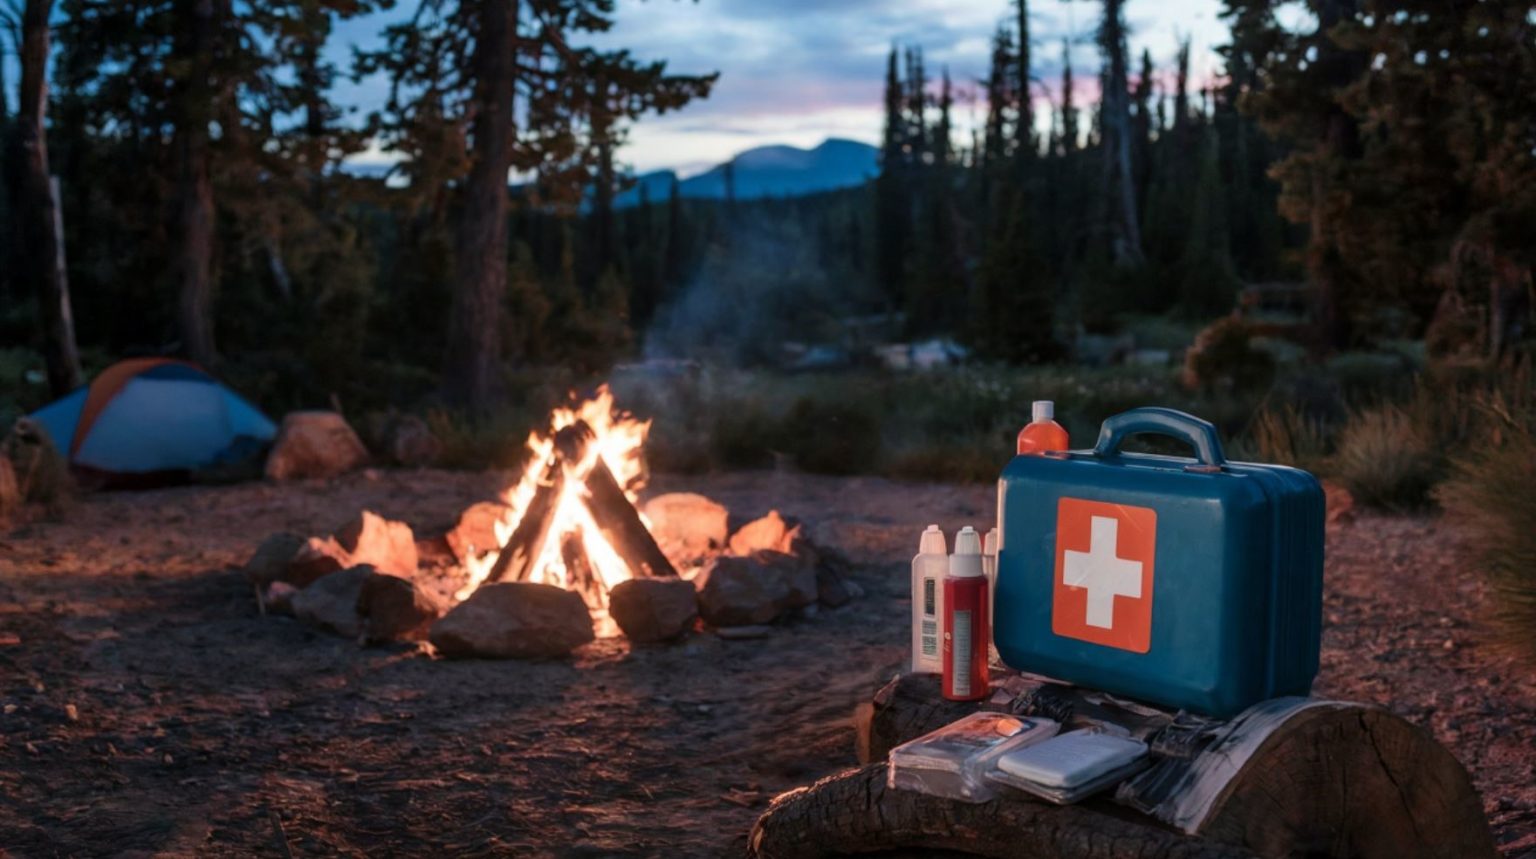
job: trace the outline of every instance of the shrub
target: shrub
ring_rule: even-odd
[[[1495,601],[1494,620],[1502,629],[1504,641],[1536,659],[1536,491],[1536,428],[1529,420],[1524,427],[1513,426],[1504,435],[1503,443],[1482,448],[1477,454],[1453,460],[1450,477],[1435,493],[1450,517],[1464,528],[1477,565],[1487,578]]]
[[[1383,406],[1356,413],[1341,431],[1332,470],[1358,502],[1369,506],[1396,511],[1416,510],[1426,506],[1440,469],[1438,460],[1424,436],[1407,413],[1394,406]]]
[[[1317,471],[1328,453],[1329,432],[1323,421],[1305,414],[1293,405],[1287,403],[1279,406],[1267,405],[1256,414],[1248,430],[1254,453],[1262,462],[1282,464]]]

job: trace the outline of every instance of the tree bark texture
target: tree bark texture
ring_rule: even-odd
[[[458,229],[456,261],[451,300],[444,383],[445,393],[452,402],[481,412],[492,408],[500,392],[502,304],[507,283],[508,174],[511,162],[514,129],[513,106],[515,91],[515,40],[520,4],[515,0],[481,0],[478,11],[474,59],[474,106],[472,164],[465,188],[463,210]]]
[[[194,361],[209,367],[216,359],[213,312],[213,283],[214,199],[210,171],[210,123],[215,95],[213,76],[218,21],[215,0],[184,0],[180,58],[187,66],[178,97],[175,155],[177,168],[179,327],[184,352]]]
[[[65,261],[61,213],[55,182],[51,177],[46,141],[47,65],[50,48],[49,18],[53,4],[52,0],[27,0],[23,10],[20,47],[21,74],[19,111],[15,131],[16,153],[20,162],[20,186],[15,215],[23,222],[17,231],[23,242],[22,267],[38,303],[43,337],[43,350],[50,389],[54,396],[61,396],[82,385],[82,374],[76,344]]]

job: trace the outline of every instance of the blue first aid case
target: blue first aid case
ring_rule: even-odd
[[[1106,419],[1094,450],[1014,457],[999,480],[1000,545],[994,611],[994,640],[1001,658],[1011,667],[1159,705],[1227,718],[1262,700],[1284,695],[1307,695],[1319,666],[1325,507],[1317,478],[1296,468],[1226,461],[1214,425],[1193,416],[1166,408],[1139,408]],[[1122,452],[1128,437],[1147,434],[1173,437],[1191,446],[1194,458]]]

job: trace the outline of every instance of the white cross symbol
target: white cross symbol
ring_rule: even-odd
[[[1141,598],[1143,563],[1117,557],[1117,548],[1119,519],[1112,517],[1092,516],[1091,521],[1089,552],[1064,550],[1063,576],[1065,585],[1084,588],[1087,592],[1086,625],[1106,629],[1113,628],[1114,597],[1119,596]]]

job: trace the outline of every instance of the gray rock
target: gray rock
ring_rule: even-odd
[[[674,638],[690,630],[697,615],[696,590],[691,582],[676,578],[636,578],[621,582],[609,592],[609,611],[615,621],[632,642],[652,642]]]
[[[559,656],[595,639],[591,614],[579,594],[551,585],[520,582],[508,582],[481,586],[471,596],[432,625],[429,638],[439,652],[448,657],[530,658]]]
[[[248,580],[256,584],[264,586],[272,582],[287,581],[290,565],[306,542],[305,538],[291,533],[273,533],[262,541],[244,567],[244,572]]]
[[[796,556],[772,551],[758,551],[746,557],[724,556],[715,559],[696,580],[700,615],[712,626],[743,626],[769,623],[785,611],[810,605],[819,597],[815,568]]]
[[[377,574],[373,567],[363,565],[353,567],[322,577],[293,595],[291,603],[294,616],[305,623],[349,637],[357,637],[363,630],[363,619],[358,612],[358,603],[365,581]]]
[[[285,416],[272,449],[265,464],[265,474],[268,479],[281,481],[295,479],[335,477],[366,464],[370,458],[362,442],[340,414],[327,411],[299,411]]]
[[[281,580],[300,588],[304,588],[321,579],[353,565],[350,555],[332,538],[311,537],[303,543],[290,559]]]
[[[425,640],[433,622],[443,615],[444,607],[432,594],[418,587],[413,581],[390,575],[379,574],[370,577],[364,581],[358,598],[357,613],[362,618],[364,638],[369,642]]]

